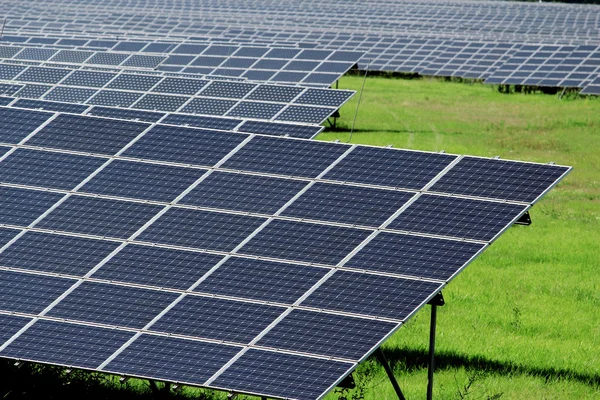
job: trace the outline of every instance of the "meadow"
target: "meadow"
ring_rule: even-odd
[[[491,86],[426,79],[404,79],[372,77],[366,79],[354,131],[350,134],[359,94],[342,108],[336,127],[319,134],[318,140],[347,142],[485,156],[574,166],[574,171],[531,210],[532,226],[513,226],[443,291],[446,303],[438,312],[434,399],[600,399],[600,99],[538,94],[501,94]],[[56,369],[40,377],[38,370],[2,368],[3,376],[28,388],[30,397],[63,398],[68,394],[91,399],[146,399],[152,397],[144,381],[133,380],[121,385],[115,377],[105,381],[103,376],[70,375]],[[427,380],[427,353],[430,311],[428,306],[422,310],[384,344],[383,349],[408,400],[425,399]],[[389,380],[375,359],[368,359],[354,372],[357,389],[346,391],[337,389],[327,396],[326,400],[392,400],[396,398]],[[185,389],[179,395],[164,395],[170,398],[225,399],[227,394],[205,390]],[[339,88],[360,90],[363,80],[361,76],[344,76]],[[21,397],[13,390],[6,398]],[[238,400],[251,398],[239,395]]]

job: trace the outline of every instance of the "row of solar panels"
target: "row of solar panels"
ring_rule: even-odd
[[[359,64],[360,69],[416,73],[426,76],[447,76],[480,79],[486,79],[486,83],[558,87],[585,88],[589,83],[600,75],[600,45],[547,45],[499,42],[466,41],[418,38],[399,38],[385,50],[378,46],[374,48],[367,46],[366,51]],[[251,72],[253,79],[296,81],[306,79],[306,72],[286,71],[276,72],[272,70],[266,74]],[[26,48],[17,54],[18,48],[7,47],[6,56],[23,59],[40,60],[39,52],[56,51],[48,49]],[[179,52],[191,52],[195,47],[200,52],[213,47],[222,49],[235,48],[234,46],[210,45],[191,42],[179,45],[160,43]],[[290,61],[284,69],[295,68],[314,68],[318,62],[294,62]],[[38,42],[41,38],[22,36],[14,36],[9,39],[16,42],[33,41],[31,45],[39,46]],[[258,66],[265,62],[275,69],[284,60],[261,60],[258,64],[254,58],[250,60]],[[124,48],[128,44],[136,41],[107,41],[106,45]],[[242,65],[236,65],[237,69],[233,73],[223,72],[227,75],[247,77]],[[188,63],[193,56],[186,56],[174,55],[177,60],[172,62]],[[330,84],[340,76],[332,75],[320,83]],[[291,48],[286,50],[291,55],[309,51]],[[342,73],[347,71],[348,65],[337,62],[344,71],[336,71]],[[93,52],[82,52],[86,58],[92,57]],[[42,39],[52,41],[61,41],[56,37]],[[193,72],[192,67],[186,67],[183,72]],[[157,58],[153,56],[136,55],[135,57]],[[213,69],[195,72],[214,73]],[[137,46],[150,46],[146,41]],[[304,66],[291,67],[292,63]],[[587,89],[581,93],[590,93]],[[73,50],[62,50],[69,53]],[[224,63],[234,61],[230,59]]]
[[[126,49],[131,42],[122,41],[116,47],[123,47],[122,51],[118,52],[81,50],[71,49],[75,46],[62,45],[63,49],[57,49],[50,45],[40,44],[25,46],[7,42],[5,46],[0,46],[0,57],[29,61],[48,61],[56,64],[63,63],[132,68],[153,69],[159,71],[163,71],[242,78],[250,80],[281,83],[299,83],[315,86],[329,86],[355,65],[361,53],[323,50],[305,50],[290,48],[279,48],[190,44],[173,45],[167,44],[171,49],[151,48],[153,54],[145,54]]]
[[[5,95],[71,103],[107,106],[153,111],[179,112],[192,115],[223,116],[242,118],[319,124],[338,110],[355,92],[349,91],[260,84],[243,82],[215,81],[200,79],[191,79],[139,74],[129,74],[124,71],[116,73],[6,64],[0,64],[0,79],[6,82],[3,91]]]
[[[61,114],[0,108],[0,189],[3,212],[0,218],[0,321],[0,356],[284,398],[316,398],[325,394],[440,289],[570,170],[566,167],[441,154],[223,132]]]
[[[361,27],[374,33],[390,33],[394,35],[415,33],[419,34],[438,33],[460,35],[478,35],[494,39],[501,36],[509,36],[517,39],[526,36],[543,38],[586,39],[597,40],[597,7],[591,6],[512,4],[498,2],[478,4],[455,1],[433,2],[388,2],[384,5],[379,2],[369,1],[351,4],[345,1],[311,2],[309,6],[286,0],[274,5],[270,0],[241,2],[235,1],[218,2],[202,1],[191,4],[174,4],[152,0],[150,7],[142,7],[135,1],[105,1],[93,3],[77,2],[38,2],[29,9],[28,18],[22,18],[23,12],[29,5],[12,4],[6,13],[10,16],[6,26],[12,30],[26,28],[50,31],[104,33],[118,35],[132,31],[165,35],[169,34],[223,36],[229,30],[234,33],[269,29],[273,36],[282,31],[297,42],[309,39],[316,41],[327,35],[331,36],[337,31],[347,34]],[[69,19],[56,15],[55,8],[61,4],[72,7]]]

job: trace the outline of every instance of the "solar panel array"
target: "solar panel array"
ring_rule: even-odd
[[[55,42],[58,35],[103,37],[115,47],[118,40],[149,41],[183,40],[186,44],[214,42],[221,46],[244,44],[280,46],[365,52],[359,64],[364,69],[421,73],[429,75],[484,79],[501,66],[510,72],[502,82],[538,82],[532,84],[567,87],[584,87],[599,74],[600,7],[596,5],[581,5],[546,3],[436,1],[380,2],[366,1],[350,4],[343,0],[295,2],[287,0],[274,4],[269,0],[225,1],[205,1],[178,3],[156,0],[147,4],[132,0],[107,0],[91,4],[81,1],[67,1],[57,3],[68,5],[74,18],[67,20],[55,14],[56,2],[36,2],[31,13],[24,17],[23,9],[31,4],[12,4],[6,26],[9,32],[27,35],[43,32],[56,38],[37,38],[38,43]],[[535,47],[556,45],[581,46],[570,58],[582,60],[575,64],[569,64],[577,75],[573,78],[565,77],[561,70],[544,75],[545,69],[523,80],[513,79],[524,75],[522,64],[504,64],[497,58],[494,66],[485,62],[495,53],[484,49],[514,47],[507,51],[509,57],[518,51],[527,59],[534,56],[535,50],[527,50],[528,44]],[[467,53],[481,43],[483,53],[466,58],[461,67],[455,68],[452,62],[438,69],[440,51],[452,57]],[[468,73],[468,69],[482,70],[482,64],[487,64],[488,70],[481,74]]]
[[[320,398],[435,294],[570,170],[566,167],[243,134],[63,114],[1,108],[0,113],[2,206],[0,264],[0,318],[5,319],[0,356],[284,398]]]
[[[0,78],[11,82],[13,90],[5,89],[4,94],[46,100],[154,111],[177,112],[195,115],[216,116],[226,116],[268,120],[320,124],[339,109],[355,92],[351,91],[260,84],[245,82],[219,81],[127,73],[123,71],[116,73],[100,71],[88,71],[20,65],[0,64]]]
[[[6,27],[0,59],[0,357],[279,398],[316,399],[327,394],[570,171],[570,167],[307,140],[322,130],[319,124],[346,102],[354,92],[314,87],[330,85],[361,56],[354,48],[318,49],[347,34],[311,31],[316,22],[306,18],[334,3],[310,3],[309,11],[299,16],[296,2],[274,3],[267,13],[264,0],[241,2],[104,1],[91,4],[78,1],[6,3]],[[478,46],[455,60],[442,39],[404,43],[415,54],[397,63],[416,72],[428,67],[427,57],[433,54],[441,67],[457,66],[470,73],[491,73],[514,56],[505,46]],[[323,27],[354,31],[357,18],[373,23],[374,30],[391,27],[375,21],[373,6],[363,15],[349,14]],[[354,33],[373,49],[388,39],[378,33]],[[221,57],[220,65],[192,74],[193,63]],[[276,75],[298,72],[291,85],[272,84]],[[254,69],[274,73],[249,76],[252,67],[276,59],[279,66]],[[188,57],[186,63],[163,69],[171,57]],[[259,38],[249,38],[251,27],[262,23]],[[468,67],[467,53],[482,63],[475,68]],[[312,75],[330,75],[319,82],[309,82]],[[347,6],[348,11],[361,12],[363,4]],[[555,53],[566,54],[568,46],[559,46]],[[561,62],[542,62],[556,69]],[[237,73],[221,73],[224,66]]]

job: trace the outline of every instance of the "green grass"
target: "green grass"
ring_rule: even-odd
[[[423,79],[413,80],[367,78],[351,142],[405,148],[543,162],[575,166],[572,173],[532,209],[533,225],[512,227],[443,291],[447,304],[438,312],[436,398],[477,399],[499,397],[503,399],[595,399],[600,397],[600,98],[572,99],[548,95],[500,94],[489,86]],[[394,365],[396,376],[409,399],[424,399],[427,379],[425,365],[428,336],[429,310],[425,309],[387,341],[383,348]],[[381,367],[367,363],[356,371],[366,399],[394,399],[393,391]],[[347,142],[358,99],[358,95],[342,108],[337,130],[322,133],[317,139]],[[339,87],[360,90],[362,77],[343,77]],[[340,395],[332,394],[327,399],[337,399]],[[463,389],[471,379],[471,387]]]

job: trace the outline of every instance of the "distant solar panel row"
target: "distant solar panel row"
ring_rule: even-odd
[[[337,51],[284,48],[252,47],[235,45],[169,44],[164,48],[156,42],[150,49],[152,56],[144,53],[114,52],[62,49],[56,49],[45,47],[25,47],[16,45],[0,46],[0,58],[31,61],[46,61],[54,63],[68,63],[103,66],[150,69],[163,71],[244,78],[250,80],[280,83],[301,83],[311,85],[329,86],[355,65],[362,53]],[[122,42],[125,46],[129,42]]]
[[[212,81],[207,80],[163,77],[151,75],[88,71],[18,65],[0,64],[0,79],[14,83],[24,83],[24,85],[7,86],[2,94],[45,100],[153,111],[180,112],[193,115],[224,116],[265,120],[311,123],[319,124],[330,116],[353,95],[353,91],[255,84],[244,82]]]
[[[569,171],[568,167],[250,135],[12,109],[0,109],[0,205],[0,318],[3,322],[0,356],[279,397],[316,398],[327,392],[526,210]]]

